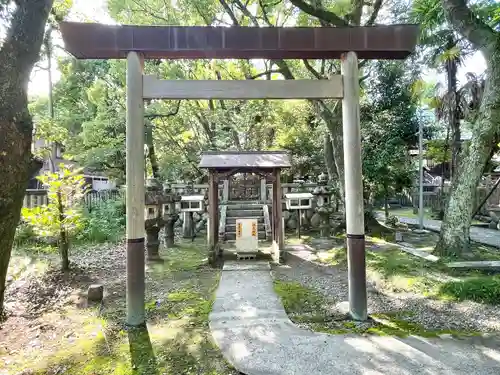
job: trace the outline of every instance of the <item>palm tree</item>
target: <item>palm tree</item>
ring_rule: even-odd
[[[412,12],[413,21],[421,25],[420,43],[423,49],[422,57],[431,67],[443,71],[446,76],[446,88],[444,92],[439,93],[431,103],[436,112],[437,119],[446,123],[447,129],[446,147],[451,148],[451,177],[455,176],[457,171],[461,146],[461,137],[460,122],[461,116],[457,71],[465,56],[472,52],[470,45],[467,41],[453,30],[447,22],[444,12],[439,0],[415,0]]]

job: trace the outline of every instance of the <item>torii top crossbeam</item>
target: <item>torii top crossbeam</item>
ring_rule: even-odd
[[[239,59],[257,58],[270,59],[339,59],[344,52],[354,51],[360,59],[403,59],[413,52],[417,41],[418,25],[399,25],[360,27],[241,27],[163,26],[107,25],[91,23],[62,22],[60,26],[66,49],[78,59],[124,59],[130,51],[140,52],[145,59],[167,58],[172,59],[184,58],[189,59],[200,59],[211,58],[226,59],[230,58]]]

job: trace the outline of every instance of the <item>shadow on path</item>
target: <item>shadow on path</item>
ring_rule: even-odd
[[[381,374],[402,375],[413,374],[442,375],[496,374],[500,373],[500,350],[497,342],[487,342],[451,339],[428,339],[413,337],[403,339],[386,336],[335,335],[312,332],[298,327],[290,321],[279,298],[275,293],[268,265],[262,262],[245,263],[227,262],[224,267],[215,302],[210,317],[210,327],[214,339],[228,361],[238,370],[248,375],[282,375],[302,374],[312,375],[349,374]]]
[[[157,361],[153,349],[148,330],[146,326],[142,326],[140,327],[132,327],[128,329],[128,337],[132,368],[136,371],[136,374],[153,375],[158,374]]]

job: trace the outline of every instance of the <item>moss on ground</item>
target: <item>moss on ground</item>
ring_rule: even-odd
[[[442,335],[451,335],[455,337],[467,337],[480,335],[480,332],[451,330],[447,329],[437,330],[431,330],[411,321],[413,314],[409,312],[385,313],[373,314],[368,322],[359,322],[347,320],[343,317],[333,316],[326,311],[328,301],[317,292],[296,282],[274,281],[275,292],[280,296],[286,311],[292,321],[315,331],[332,334],[359,334],[407,337],[411,335],[425,337],[438,337]]]
[[[412,255],[397,248],[389,246],[377,251],[366,251],[367,277],[381,287],[396,292],[412,292],[431,298],[456,301],[469,300],[481,303],[500,304],[500,275],[477,270],[454,270],[447,267],[443,261],[433,263]],[[318,261],[333,266],[347,267],[347,250],[343,248],[335,248],[318,255]],[[488,253],[491,258],[500,254],[485,246],[474,246],[473,255],[483,260]]]
[[[208,316],[212,306],[215,290],[218,284],[219,272],[206,266],[206,246],[201,241],[197,243],[185,243],[174,249],[162,250],[161,254],[166,263],[148,265],[147,282],[147,293],[152,296],[145,306],[148,322],[147,327],[131,328],[124,325],[125,309],[123,301],[124,285],[119,285],[115,290],[117,297],[109,296],[102,310],[96,307],[79,310],[67,308],[65,315],[69,318],[78,317],[72,325],[68,327],[72,335],[54,338],[52,342],[44,341],[42,346],[51,347],[50,351],[41,349],[36,355],[19,352],[19,356],[12,359],[4,370],[8,374],[36,374],[101,375],[164,374],[173,375],[188,374],[229,375],[238,373],[224,359],[212,342],[208,324]]]
[[[293,314],[298,313],[302,314],[307,313],[312,313],[323,309],[324,299],[319,293],[307,288],[296,282],[285,282],[276,280],[274,283],[274,289],[282,301],[286,311]]]

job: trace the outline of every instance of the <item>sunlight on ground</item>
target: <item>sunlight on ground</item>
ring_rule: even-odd
[[[206,245],[200,241],[194,244],[187,242],[176,248],[161,251],[161,256],[166,260],[164,264],[148,264],[147,269],[147,299],[145,307],[148,323],[147,328],[133,329],[124,325],[124,283],[114,284],[112,279],[104,281],[109,293],[101,310],[98,306],[79,309],[71,305],[65,306],[61,311],[46,313],[30,323],[42,331],[33,341],[33,346],[29,345],[12,352],[6,343],[4,351],[0,344],[0,361],[6,374],[54,374],[87,375],[166,374],[170,375],[189,374],[227,375],[236,373],[227,363],[212,342],[208,324],[208,315],[211,310],[214,292],[218,284],[219,271],[206,266]],[[51,333],[51,328],[39,324],[49,320],[60,329]],[[14,324],[16,318],[12,318],[4,324]],[[118,268],[124,266],[117,263]]]
[[[444,263],[452,260],[444,257],[438,262],[434,263],[402,251],[395,243],[375,236],[366,236],[366,242],[367,250],[366,255],[367,275],[368,279],[380,288],[394,292],[412,292],[426,297],[447,300],[469,300],[493,304],[500,303],[500,276],[491,275],[486,271],[463,270],[459,271],[449,269]],[[319,250],[313,252],[313,259],[317,262],[329,266],[347,268],[347,250],[343,247],[336,247],[329,250]],[[419,250],[431,253],[438,238],[437,233],[429,232],[419,234],[409,231],[402,231],[404,245],[409,245]],[[471,254],[463,254],[463,260],[500,260],[500,250],[472,242],[471,247]],[[292,236],[286,242],[294,245],[305,241]],[[306,241],[310,243],[313,238],[309,236]]]
[[[348,320],[346,316],[332,317],[326,307],[333,302],[328,300],[317,292],[296,282],[276,281],[274,283],[274,289],[280,297],[290,319],[301,326],[320,332],[332,334],[366,334],[382,336],[390,335],[400,337],[416,336],[427,337],[438,337],[444,334],[452,335],[456,337],[480,336],[480,332],[444,329],[438,330],[429,330],[418,324],[405,320],[412,316],[412,312],[384,313],[370,315],[372,320],[365,322],[359,322]]]

